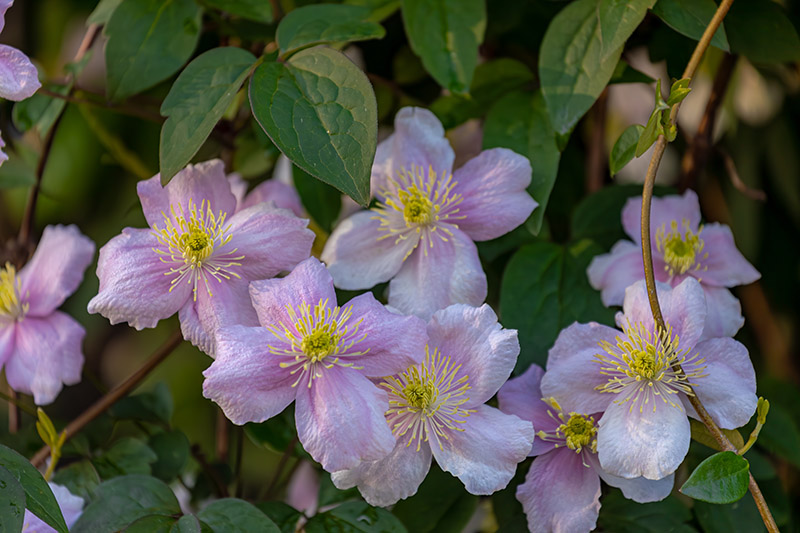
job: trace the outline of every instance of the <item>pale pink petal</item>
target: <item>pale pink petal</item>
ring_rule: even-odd
[[[113,238],[100,249],[97,272],[100,283],[98,293],[88,304],[88,313],[98,313],[109,319],[112,324],[127,322],[133,327],[139,330],[155,326],[159,320],[167,318],[177,312],[192,295],[192,286],[186,283],[178,283],[170,293],[172,276],[165,276],[167,268],[153,249],[159,242],[150,230],[125,228],[120,235]]]
[[[673,473],[684,459],[688,451],[690,440],[690,428],[686,412],[682,409],[666,403],[659,398],[645,405],[632,401],[621,403],[621,392],[608,407],[599,422],[597,450],[599,459],[603,469],[613,475],[625,478],[643,477],[653,480],[661,479]]]
[[[15,347],[16,331],[16,321],[0,321],[0,367],[4,364],[13,352]]]
[[[10,8],[13,3],[13,0],[0,0],[0,32],[4,29],[5,19],[4,21],[6,11]]]
[[[497,393],[498,406],[502,412],[514,415],[524,420],[532,422],[534,430],[548,432],[554,431],[561,423],[549,413],[548,405],[540,399],[543,397],[540,387],[540,382],[545,370],[533,363],[523,374],[507,381]],[[554,443],[536,438],[529,455],[534,456],[546,453],[553,449]]]
[[[348,290],[368,289],[380,283],[390,280],[402,267],[404,259],[419,242],[419,234],[410,231],[404,238],[379,230],[381,225],[377,214],[370,210],[356,213],[339,224],[333,231],[321,255],[321,259],[328,265],[337,287]]]
[[[82,513],[84,504],[84,500],[80,497],[72,494],[66,487],[50,482],[48,484],[54,496],[63,516],[65,522],[68,528],[72,527]],[[28,510],[26,508],[25,513],[22,531],[26,533],[51,533],[55,531],[54,529]]]
[[[304,209],[299,195],[296,189],[291,185],[284,183],[273,177],[272,179],[263,182],[254,188],[246,197],[240,209],[247,208],[262,202],[268,202],[279,208],[290,210],[296,217],[303,217],[307,216]]]
[[[37,70],[28,57],[20,51],[12,47],[0,44],[0,98],[16,101],[20,101],[30,97],[41,87]]]
[[[368,292],[352,299],[342,307],[351,309],[352,317],[347,325],[360,321],[354,338],[364,338],[353,347],[353,351],[367,352],[364,356],[348,357],[347,361],[361,368],[361,373],[368,377],[381,377],[395,374],[404,371],[410,366],[420,363],[425,354],[425,346],[428,340],[425,323],[417,317],[401,315],[391,312],[383,305],[375,299],[372,293]]]
[[[470,389],[468,393],[469,400],[464,404],[464,408],[480,405],[488,401],[508,379],[516,363],[519,352],[519,344],[516,330],[503,329],[498,322],[497,316],[487,303],[478,308],[462,304],[455,304],[435,313],[428,324],[429,346],[438,348],[443,355],[450,357],[461,366],[460,374],[469,376]]]
[[[249,422],[262,422],[282,412],[295,398],[298,389],[292,386],[296,379],[289,371],[280,367],[280,359],[270,354],[267,346],[274,341],[274,335],[265,329],[258,327],[232,326],[218,331],[216,335],[216,360],[202,373],[206,378],[203,385],[203,395],[217,403],[232,422],[239,425]]]
[[[744,324],[740,302],[727,288],[710,286],[703,284],[703,288],[707,309],[705,328],[703,332],[703,338],[732,337],[739,331]]]
[[[721,287],[729,287],[748,284],[758,280],[762,275],[750,264],[736,247],[732,232],[728,226],[715,223],[705,225],[700,236],[704,243],[703,254],[709,254],[705,259],[700,260],[703,269],[693,274],[705,284]]]
[[[316,512],[318,504],[318,499],[320,487],[320,476],[311,461],[303,460],[292,476],[287,487],[286,503],[309,516],[313,516]]]
[[[2,150],[6,145],[1,136],[0,139],[0,166],[2,166],[3,162],[7,161],[8,159],[8,155],[3,152]]]
[[[231,192],[234,196],[236,200],[236,213],[242,209],[242,205],[247,194],[248,184],[238,173],[230,173],[227,177]]]
[[[343,490],[357,486],[365,501],[371,505],[385,507],[415,494],[429,471],[431,463],[431,450],[428,443],[422,443],[419,450],[415,446],[408,446],[408,439],[398,439],[392,452],[382,460],[371,462],[363,462],[355,468],[332,473],[331,479],[336,487]]]
[[[456,183],[453,192],[461,195],[463,200],[458,206],[458,216],[465,216],[463,220],[458,221],[458,227],[476,241],[490,240],[505,234],[524,223],[538,204],[526,190],[531,181],[531,166],[527,158],[505,148],[495,148],[482,152],[455,172],[453,178]]]
[[[204,212],[209,206],[216,217],[226,213],[229,219],[235,213],[236,200],[225,174],[223,161],[217,159],[193,165],[189,165],[175,175],[166,187],[162,187],[159,174],[147,180],[141,181],[137,184],[137,190],[147,222],[150,226],[157,224],[163,228],[165,216],[171,217],[171,208],[180,216],[180,206],[188,216],[190,203],[200,210],[202,205]]]
[[[468,236],[456,228],[452,228],[452,234],[446,242],[436,236],[432,237],[435,241],[432,247],[424,240],[405,262],[396,277],[391,281],[389,289],[389,304],[403,312],[428,320],[434,312],[456,303],[463,303],[477,307],[485,300],[487,293],[487,281],[481,265],[476,247]]]
[[[204,327],[198,314],[197,303],[193,298],[189,298],[179,311],[179,321],[183,338],[189,341],[199,349],[211,357],[215,357],[215,352],[214,341]],[[202,296],[198,293],[198,299]]]
[[[588,453],[584,455],[584,459],[597,473],[604,482],[611,486],[616,487],[621,489],[625,497],[639,503],[646,503],[660,501],[667,497],[671,492],[674,485],[674,474],[671,474],[659,480],[652,480],[642,477],[628,479],[612,475],[604,471],[601,466],[597,455],[593,453]]]
[[[581,455],[568,448],[561,448],[537,457],[533,462],[524,483],[518,486],[516,496],[521,503],[527,517],[529,529],[533,533],[578,533],[592,531],[595,527],[600,507],[599,497],[601,493],[600,482],[596,472],[583,464]]]
[[[67,297],[75,291],[83,280],[84,272],[94,258],[95,244],[81,233],[75,225],[66,226],[46,226],[32,259],[20,270],[21,292],[30,306],[28,316],[46,316],[61,305]]]
[[[625,294],[625,289],[636,281],[645,278],[640,245],[626,240],[620,240],[614,245],[609,253],[595,256],[587,268],[587,276],[592,287],[601,291],[601,297],[604,305],[609,306],[622,304]]]
[[[329,472],[354,468],[363,461],[375,461],[386,457],[395,446],[395,441],[384,415],[389,406],[387,393],[354,369],[333,366],[324,370],[322,376],[313,380],[311,386],[298,386],[295,410],[296,425],[299,439],[306,451]]]
[[[532,424],[513,415],[507,415],[495,408],[480,404],[461,426],[463,431],[449,431],[446,439],[439,439],[440,446],[431,445],[433,454],[442,470],[449,472],[460,479],[469,493],[480,495],[489,495],[505,487],[514,475],[518,463],[524,460],[530,451],[534,437],[534,430]]]
[[[696,193],[689,188],[682,196],[674,195],[653,198],[651,205],[650,227],[651,231],[651,242],[654,249],[656,245],[655,235],[658,229],[664,226],[669,233],[672,221],[677,221],[679,228],[683,228],[683,220],[688,221],[689,228],[696,233],[700,223],[700,210],[699,203]],[[629,198],[622,211],[622,224],[625,231],[636,243],[641,243],[641,214],[642,200],[640,196]]]

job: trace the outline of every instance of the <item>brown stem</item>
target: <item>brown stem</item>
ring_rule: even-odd
[[[214,486],[217,494],[221,498],[227,498],[229,495],[227,488],[217,472],[207,461],[199,445],[195,444],[191,448],[192,455],[209,478]]]
[[[728,152],[717,146],[717,153],[723,158],[723,162],[729,179],[734,187],[744,195],[756,201],[765,202],[767,197],[764,191],[759,189],[753,189],[749,187],[742,181],[736,168],[735,162]]]
[[[276,23],[282,18],[283,14],[280,4],[279,0],[270,0],[272,10],[273,18],[273,22]]]
[[[164,119],[161,115],[147,111],[138,107],[129,107],[117,105],[107,102],[74,96],[70,93],[66,94],[62,94],[42,88],[37,92],[51,98],[63,100],[70,103],[79,104],[84,104],[102,108],[114,112],[131,116],[158,123],[163,123]],[[74,91],[80,94],[94,94],[81,91]]]
[[[273,497],[273,493],[279,481],[287,463],[298,440],[296,435],[290,442],[280,459],[276,471],[267,487],[266,491],[267,499],[271,499]]]
[[[10,434],[14,434],[18,432],[19,428],[20,411],[17,402],[16,392],[9,386],[8,389],[8,429]]]
[[[217,460],[223,462],[227,461],[229,458],[229,423],[222,410],[217,408],[215,432],[215,455]]]
[[[117,385],[74,420],[68,424],[64,430],[67,440],[72,437],[98,416],[109,408],[121,398],[131,391],[177,347],[183,339],[180,331],[175,331],[153,354],[138,370],[123,382]],[[49,455],[49,447],[43,447],[32,457],[31,462],[34,466],[39,467]]]
[[[605,134],[608,94],[608,87],[600,95],[591,110],[592,125],[591,136],[588,148],[588,153],[586,163],[586,179],[585,186],[587,193],[591,194],[602,188],[606,171],[606,159]]]

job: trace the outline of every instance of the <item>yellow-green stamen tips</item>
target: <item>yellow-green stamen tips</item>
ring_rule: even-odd
[[[427,225],[432,221],[439,210],[439,206],[434,206],[430,199],[422,193],[416,185],[407,190],[402,190],[398,192],[398,196],[403,205],[403,215],[407,226],[412,227],[415,225]]]
[[[21,281],[18,277],[14,266],[7,262],[4,268],[0,268],[0,318],[6,317],[15,320],[22,318],[28,311],[29,307],[29,303],[23,303],[20,296],[21,290]]]
[[[597,428],[594,418],[587,415],[573,412],[567,414],[563,412],[561,407],[554,398],[545,398],[541,400],[549,405],[548,416],[561,424],[552,432],[537,431],[537,437],[541,440],[554,443],[555,448],[564,446],[580,454],[585,448],[596,454],[597,449]]]
[[[670,225],[670,229],[668,233],[664,223],[656,232],[656,249],[664,255],[665,269],[671,276],[684,274],[691,269],[698,270],[704,269],[700,262],[708,257],[708,253],[703,253],[704,242],[700,237],[703,227],[701,225],[696,234],[690,229],[688,220],[684,219],[682,223],[683,231],[679,229],[678,222],[673,220]]]
[[[336,344],[333,337],[328,330],[319,329],[305,336],[301,343],[301,350],[313,361],[320,361],[332,353],[336,348]]]

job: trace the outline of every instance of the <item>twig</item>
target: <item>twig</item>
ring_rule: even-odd
[[[130,107],[115,105],[109,102],[107,102],[74,96],[71,94],[62,94],[42,88],[37,92],[51,98],[63,100],[70,103],[79,104],[84,104],[102,108],[114,112],[144,119],[150,121],[160,123],[164,123],[164,118],[158,114],[149,112],[138,107]],[[89,95],[95,93],[88,93],[84,91],[75,91],[76,93]]]
[[[293,450],[298,441],[298,437],[296,435],[290,442],[280,459],[276,471],[267,487],[266,492],[267,499],[271,498],[278,482],[279,481],[287,463],[289,458],[290,458]]]
[[[215,456],[218,461],[227,461],[229,452],[229,423],[221,408],[217,409],[215,435]]]
[[[282,18],[283,14],[280,4],[279,0],[270,0],[272,10],[273,18],[273,22],[276,23]]]
[[[28,414],[34,417],[37,417],[37,411],[29,406],[20,402],[12,388],[8,390],[13,394],[7,394],[0,392],[0,399],[4,400],[10,404],[18,408]]]
[[[721,148],[717,147],[717,153],[722,157],[728,177],[735,188],[746,196],[756,201],[765,202],[767,199],[766,193],[762,190],[749,188],[741,179],[736,168],[735,163],[729,153]]]
[[[591,110],[592,124],[591,134],[586,162],[586,180],[585,187],[588,194],[598,191],[603,185],[606,169],[605,163],[606,159],[605,134],[608,94],[608,87],[600,95]]]
[[[208,463],[199,445],[195,444],[191,448],[192,455],[209,478],[216,489],[217,495],[221,498],[225,498],[229,496],[227,488],[219,476],[217,471]]]

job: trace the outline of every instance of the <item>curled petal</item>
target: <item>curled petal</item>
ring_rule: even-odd
[[[697,272],[697,276],[702,279],[702,283],[720,287],[729,287],[748,284],[758,280],[762,275],[750,264],[736,247],[732,233],[728,226],[715,223],[704,226],[701,236],[704,242],[703,252],[709,255],[700,262],[705,269]]]
[[[30,97],[41,87],[37,70],[28,57],[20,51],[7,45],[0,45],[0,98],[16,101],[20,101]]]
[[[514,415],[524,420],[532,422],[535,431],[553,432],[561,424],[558,419],[548,414],[548,405],[542,401],[543,395],[540,388],[540,382],[545,371],[534,363],[523,374],[507,381],[497,393],[499,407],[502,412]],[[553,449],[554,443],[536,438],[529,455],[534,456],[541,455]]]
[[[611,486],[620,488],[626,498],[641,503],[646,503],[660,501],[667,497],[672,491],[674,484],[674,474],[671,474],[659,480],[652,480],[642,477],[628,479],[612,475],[604,471],[600,465],[599,461],[596,454],[584,454],[584,459],[586,463],[593,467],[602,480]]]

